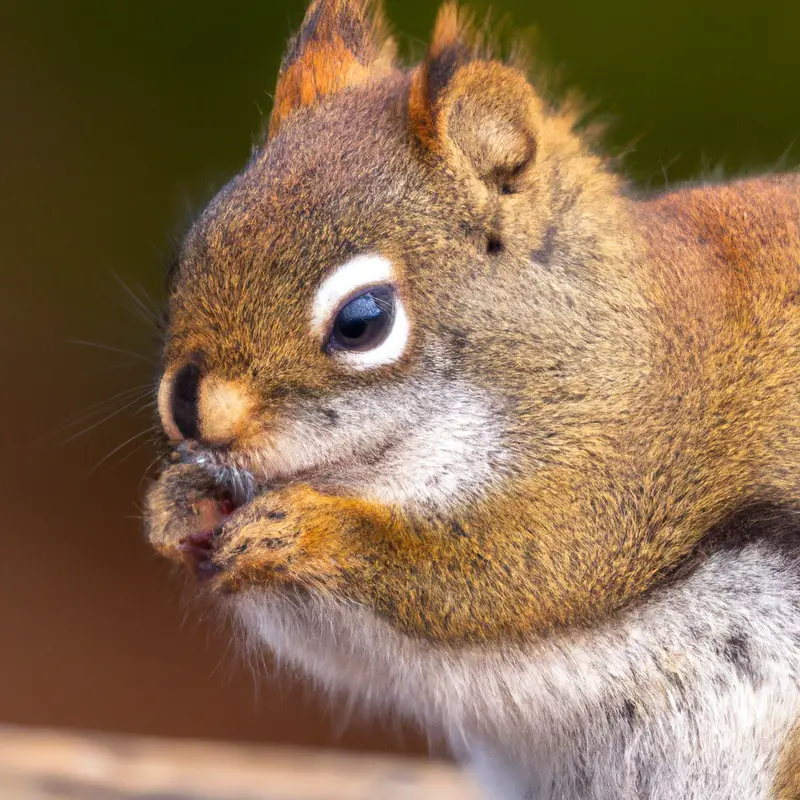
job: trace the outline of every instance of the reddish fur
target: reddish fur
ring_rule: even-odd
[[[298,35],[300,52],[283,64],[276,89],[269,129],[269,136],[275,136],[283,121],[299,108],[313,106],[328,96],[370,79],[382,78],[391,71],[395,44],[385,33],[386,26],[380,9],[358,0],[315,0],[308,9],[303,27]],[[303,41],[304,31],[313,26],[309,40]],[[349,35],[349,42],[341,34],[345,29]]]

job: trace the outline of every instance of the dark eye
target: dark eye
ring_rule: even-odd
[[[328,342],[328,349],[354,351],[362,351],[374,348],[383,342],[391,329],[394,317],[394,293],[392,287],[374,287],[348,301],[338,312],[334,320]]]

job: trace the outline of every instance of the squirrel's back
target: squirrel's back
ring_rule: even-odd
[[[747,465],[739,489],[751,482],[754,494],[764,492],[764,499],[794,501],[800,488],[800,237],[800,176],[784,175],[693,187],[667,194],[640,205],[655,319],[662,327],[661,351],[655,360],[664,376],[667,394],[674,380],[675,422],[682,420],[680,407],[688,401],[697,403],[686,422],[699,426],[702,442],[719,441],[726,451],[720,462],[721,482],[740,465]]]

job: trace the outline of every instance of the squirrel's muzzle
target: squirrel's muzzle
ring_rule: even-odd
[[[158,394],[158,408],[163,428],[172,441],[191,440],[210,446],[230,445],[243,436],[253,419],[253,403],[247,390],[240,382],[221,379],[212,375],[205,375],[196,363],[189,363],[175,371],[169,370],[162,377]]]

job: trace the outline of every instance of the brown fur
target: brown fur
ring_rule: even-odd
[[[172,321],[164,361],[178,365],[199,352],[209,373],[250,383],[262,431],[286,408],[294,391],[323,394],[415,370],[413,349],[400,364],[375,375],[342,375],[308,338],[301,300],[316,286],[319,267],[344,260],[352,249],[380,245],[403,263],[416,314],[435,306],[439,325],[465,333],[460,365],[477,385],[492,386],[514,410],[512,439],[528,442],[507,488],[459,514],[466,538],[435,527],[424,537],[376,536],[369,581],[363,578],[364,558],[350,564],[349,528],[364,529],[344,511],[325,531],[325,542],[342,540],[341,579],[349,594],[389,615],[406,630],[449,639],[540,633],[556,625],[586,623],[636,598],[700,542],[706,530],[744,502],[795,497],[800,479],[797,387],[800,284],[797,179],[784,177],[691,189],[646,202],[627,199],[619,182],[570,130],[569,121],[542,108],[532,95],[524,119],[515,112],[501,121],[528,134],[528,118],[536,118],[536,148],[509,146],[516,184],[509,195],[451,139],[445,152],[409,150],[398,127],[410,81],[398,75],[370,88],[354,87],[286,130],[207,210],[187,242],[171,307]],[[519,270],[532,254],[542,261],[534,290],[541,298],[540,341],[522,342],[514,328],[481,331],[498,305],[513,319]],[[469,92],[486,117],[503,108],[503,81],[518,75],[492,62],[471,61],[452,75],[449,97]],[[456,288],[466,280],[479,287],[467,318]],[[499,231],[504,239],[501,255],[480,254],[481,241]],[[419,580],[418,560],[430,563],[428,580]],[[515,370],[506,363],[509,347],[519,362]],[[547,264],[549,252],[559,252],[561,263]],[[411,530],[430,521],[404,520]],[[331,153],[324,166],[316,161],[319,152]],[[265,520],[264,537],[274,538]],[[460,596],[464,607],[449,607]]]
[[[775,800],[798,800],[800,796],[800,724],[792,732],[783,748],[774,789]]]
[[[228,590],[289,581],[357,601],[408,634],[455,644],[541,636],[560,627],[592,624],[655,589],[703,543],[706,532],[748,503],[797,501],[800,483],[800,181],[791,175],[679,190],[650,200],[639,200],[573,130],[573,116],[548,108],[518,69],[481,57],[451,5],[442,12],[426,62],[407,73],[387,67],[385,41],[360,2],[317,0],[281,72],[267,146],[206,210],[187,239],[170,303],[171,320],[164,357],[168,373],[190,360],[201,362],[205,372],[241,386],[253,416],[230,448],[264,447],[294,402],[392,382],[409,382],[433,367],[424,355],[431,341],[440,343],[450,370],[500,398],[513,467],[485,497],[448,515],[420,516],[296,481],[259,496],[225,526],[217,555],[218,585]],[[337,368],[308,333],[307,306],[327,267],[376,249],[396,263],[412,323],[412,341],[400,362],[369,373],[348,374]],[[179,481],[170,484],[170,469],[150,498],[151,539],[169,553],[194,523],[172,510],[192,480],[181,464]]]

